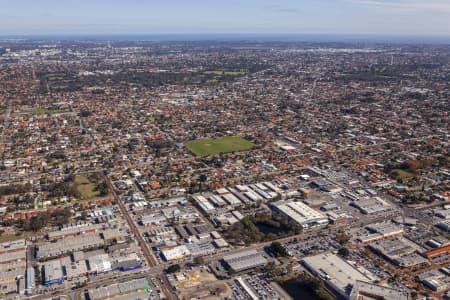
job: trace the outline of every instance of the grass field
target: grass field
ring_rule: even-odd
[[[33,114],[35,115],[39,115],[50,114],[48,115],[64,112],[61,110],[54,109],[42,108],[37,108],[33,110]]]
[[[76,175],[74,181],[75,183],[79,192],[80,193],[83,200],[87,200],[96,198],[100,196],[100,191],[96,190],[97,184],[92,182],[86,177],[81,175]]]
[[[404,170],[398,169],[394,169],[392,172],[392,174],[396,179],[407,180],[414,178],[414,174],[410,172]]]
[[[234,71],[226,70],[215,70],[211,71],[207,71],[203,73],[205,74],[210,75],[216,75],[221,76],[219,75],[228,76],[242,76],[247,74],[248,73],[244,70],[238,70]]]
[[[207,80],[207,82],[206,83],[210,85],[215,85],[219,83],[219,81],[217,80]]]
[[[214,155],[222,153],[227,153],[237,151],[244,151],[254,148],[255,144],[241,137],[235,136],[227,136],[229,137],[224,137],[213,139],[210,138],[191,141],[185,143],[185,146],[193,153],[198,156],[207,156]]]

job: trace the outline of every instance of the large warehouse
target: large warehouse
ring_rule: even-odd
[[[281,213],[286,215],[301,225],[305,228],[320,226],[328,224],[328,218],[320,212],[312,208],[300,201],[290,200],[280,200],[282,201],[275,202],[271,204],[273,208]]]
[[[338,256],[332,253],[327,253],[309,257],[307,257],[302,260],[302,264],[311,272],[327,282],[334,290],[347,299],[350,292],[349,288],[353,287],[357,281],[369,282],[370,283],[377,279],[370,272],[361,267],[356,268],[345,260]]]
[[[45,285],[50,285],[54,283],[62,283],[64,280],[64,276],[61,263],[59,259],[54,260],[48,261],[43,264],[44,280],[43,280]]]
[[[166,261],[181,259],[189,255],[190,255],[189,249],[184,245],[179,245],[181,246],[171,246],[161,249],[161,253]]]
[[[386,201],[385,200],[380,198],[381,197],[371,197],[373,198],[366,197],[352,202],[351,205],[357,208],[361,211],[361,213],[369,215],[372,214],[386,212],[390,211],[393,209],[391,205]]]
[[[390,287],[382,286],[361,281],[357,281],[353,288],[351,293],[349,297],[350,300],[373,299],[378,299],[401,300],[411,300],[413,299],[411,295],[408,291],[404,291],[396,289]]]
[[[260,253],[255,250],[249,250],[225,256],[223,259],[228,266],[234,271],[238,272],[246,270],[267,264],[267,259],[263,257],[261,253]]]

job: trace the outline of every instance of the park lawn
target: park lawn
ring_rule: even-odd
[[[234,71],[226,70],[215,70],[211,71],[207,71],[203,73],[205,74],[210,75],[216,75],[221,76],[219,75],[228,76],[242,76],[247,74],[248,73],[244,70],[238,70]]]
[[[217,80],[207,80],[207,82],[206,83],[210,85],[215,85],[219,83],[219,81]]]
[[[416,176],[412,173],[401,169],[396,169],[392,170],[392,173],[395,178],[403,180],[408,180],[413,178]]]
[[[92,182],[86,177],[81,175],[76,175],[74,181],[77,187],[77,189],[81,195],[81,199],[83,200],[87,200],[96,198],[100,196],[100,191],[96,190],[97,184]]]
[[[216,139],[210,138],[190,141],[185,143],[185,147],[193,153],[198,156],[207,156],[238,151],[244,151],[252,149],[255,145],[255,144],[241,137],[237,136],[226,136],[228,137],[214,138]]]
[[[39,115],[50,114],[48,115],[64,112],[61,110],[56,109],[40,108],[35,108],[37,109],[33,109],[33,114],[35,115]]]

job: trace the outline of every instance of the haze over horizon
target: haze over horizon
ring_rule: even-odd
[[[282,0],[216,1],[194,0],[190,1],[170,0],[162,2],[137,0],[124,1],[112,0],[77,1],[59,0],[44,0],[40,1],[20,0],[8,2],[1,0],[2,10],[0,14],[0,35],[54,35],[133,34],[260,34],[321,34],[439,36],[450,36],[450,1],[438,0],[421,1],[417,0],[323,0],[305,1]]]

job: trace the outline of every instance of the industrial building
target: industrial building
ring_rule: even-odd
[[[223,257],[224,262],[233,270],[236,272],[239,272],[250,269],[265,265],[268,261],[263,255],[255,250],[250,250],[228,255]]]
[[[213,244],[209,241],[204,241],[206,242],[201,242],[192,244],[188,244],[187,247],[189,252],[193,257],[209,255],[215,253],[216,249]]]
[[[198,218],[199,216],[198,212],[192,207],[182,207],[170,206],[172,207],[167,207],[162,209],[161,211],[165,218],[170,221],[173,222],[180,222],[178,223],[192,221]]]
[[[324,254],[320,254],[315,256],[307,257],[302,260],[302,264],[311,272],[323,280],[335,291],[343,297],[348,298],[349,294],[349,288],[355,285],[357,281],[372,282],[376,280],[375,276],[361,266],[356,267],[335,254],[331,253]]]
[[[209,213],[214,211],[215,209],[214,205],[209,202],[206,198],[201,195],[193,195],[192,197],[193,199],[201,210],[206,213]]]
[[[94,274],[98,274],[107,272],[112,270],[112,266],[111,261],[109,255],[105,253],[106,254],[100,254],[92,256],[87,259],[89,269],[89,273]]]
[[[26,260],[24,259],[22,260],[20,260],[12,262],[0,264],[0,273],[2,272],[11,270],[16,269],[25,269],[26,267]]]
[[[140,223],[144,226],[158,225],[167,221],[166,217],[161,213],[154,213],[156,214],[143,215],[140,219]]]
[[[327,212],[325,211],[336,210],[340,208],[337,204],[333,203],[329,203],[331,204],[322,205],[324,206],[320,207],[321,210]]]
[[[79,278],[87,275],[88,271],[87,269],[86,260],[82,259],[83,260],[72,261],[70,256],[66,256],[61,258],[60,259],[60,260],[62,267],[64,271],[65,279],[70,281],[71,280]]]
[[[320,190],[331,193],[337,193],[341,191],[343,189],[328,179],[319,179],[312,182],[312,185],[319,188]]]
[[[142,268],[142,265],[139,259],[127,258],[129,259],[123,259],[115,262],[112,267],[114,271],[115,270],[119,270],[123,272],[126,272]]]
[[[208,214],[215,212],[227,212],[245,203],[253,203],[259,201],[266,202],[273,199],[279,195],[280,189],[271,183],[269,182],[263,182],[250,185],[237,185],[234,187],[222,188],[218,189],[212,193],[211,192],[193,195],[192,198],[198,207],[204,212]]]
[[[189,249],[184,245],[179,245],[181,246],[171,246],[164,248],[161,249],[161,253],[163,257],[166,261],[181,259],[189,255],[190,255]]]
[[[26,243],[24,239],[22,239],[18,240],[9,242],[5,242],[0,244],[0,254],[13,252],[20,251],[25,251],[26,247]]]
[[[436,236],[427,241],[427,245],[428,245],[434,248],[440,248],[445,246],[450,245],[450,241],[449,241],[445,238],[440,236]]]
[[[445,209],[441,210],[435,211],[435,215],[440,218],[447,220],[449,220],[450,218],[450,209]]]
[[[450,253],[450,245],[446,245],[439,248],[430,250],[424,253],[425,257],[429,258],[427,259],[432,259],[445,255],[449,255]]]
[[[106,243],[114,240],[119,241],[124,240],[128,235],[126,232],[118,229],[107,229],[103,231],[102,230],[101,234]]]
[[[64,282],[64,276],[61,262],[58,258],[54,260],[47,261],[42,265],[43,275],[44,273],[43,283],[48,286],[49,285],[56,283],[60,283]]]
[[[36,259],[55,257],[69,253],[102,247],[105,244],[99,233],[92,233],[88,234],[80,235],[74,237],[70,237],[63,239],[58,240],[52,243],[44,243],[38,244],[36,254]]]
[[[231,212],[225,212],[227,213],[217,214],[213,216],[212,221],[215,225],[220,226],[229,226],[238,222],[240,220]]]
[[[328,218],[320,212],[308,206],[301,201],[291,200],[282,200],[277,202],[271,203],[271,206],[277,211],[287,216],[295,221],[305,228],[308,228],[318,226],[323,226],[328,224]]]
[[[47,238],[50,240],[55,240],[69,237],[73,237],[77,235],[96,232],[104,229],[106,225],[102,224],[81,223],[77,223],[75,224],[71,224],[61,228],[60,230],[47,233]]]
[[[215,239],[213,240],[213,244],[218,248],[225,248],[229,246],[228,242],[227,242],[222,238],[218,238],[220,239]]]
[[[379,299],[400,300],[411,300],[413,299],[411,295],[408,291],[403,291],[396,289],[388,287],[378,285],[362,281],[357,281],[353,287],[350,295],[349,300]]]
[[[22,294],[24,293],[23,286],[23,279],[18,279],[20,280],[15,280],[4,282],[1,283],[0,290],[1,295],[15,294],[18,293]]]
[[[173,227],[159,226],[151,226],[147,232],[147,233],[149,237],[162,237],[160,238],[170,237],[175,235],[175,230]]]
[[[24,276],[25,272],[25,270],[23,269],[14,269],[16,270],[5,271],[0,273],[0,283],[3,284],[9,282],[14,281],[20,276]]]
[[[450,277],[446,274],[438,270],[432,270],[427,272],[423,273],[418,276],[419,278],[425,286],[432,290],[436,292],[438,292],[446,290],[450,287]]]
[[[17,250],[19,251],[5,252],[0,254],[0,264],[5,265],[3,264],[9,265],[12,263],[16,262],[25,261],[26,257],[26,251],[24,250]]]
[[[450,220],[446,219],[448,220],[445,220],[435,225],[435,226],[444,231],[448,233],[450,233]]]
[[[227,193],[223,194],[221,194],[221,198],[222,196],[228,204],[234,206],[238,206],[242,204],[242,203],[239,199],[229,192],[227,190]]]
[[[387,202],[379,197],[368,197],[366,198],[359,199],[357,200],[352,202],[351,205],[357,208],[361,211],[361,213],[369,215],[378,213],[387,212],[392,210],[392,206]]]
[[[375,233],[378,233],[382,235],[386,238],[387,237],[398,235],[403,233],[403,229],[401,226],[391,223],[387,222],[383,222],[381,223],[377,223],[369,225],[366,228]]]
[[[363,243],[368,243],[387,238],[395,236],[400,235],[403,233],[403,227],[396,224],[385,222],[381,223],[378,223],[367,226],[367,228],[370,232],[369,234],[365,234],[358,237],[358,240]]]
[[[370,244],[369,247],[371,250],[384,257],[395,264],[402,267],[410,267],[427,265],[428,261],[420,255],[424,250],[417,245],[410,241],[402,237],[392,237],[390,238],[376,241]]]
[[[146,278],[141,278],[126,282],[114,284],[106,287],[102,287],[88,290],[88,295],[91,300],[97,300],[111,298],[121,295],[133,294],[131,293],[138,291],[145,291],[150,289],[149,283]],[[148,294],[146,294],[142,299],[148,299]]]
[[[0,282],[5,283],[11,281],[15,281],[17,276],[24,276],[25,272],[26,264],[26,244],[25,240],[21,239],[21,240],[10,242],[0,243]]]
[[[27,268],[26,272],[25,293],[27,294],[31,294],[33,293],[36,286],[35,279],[35,269],[32,267],[28,268]]]

